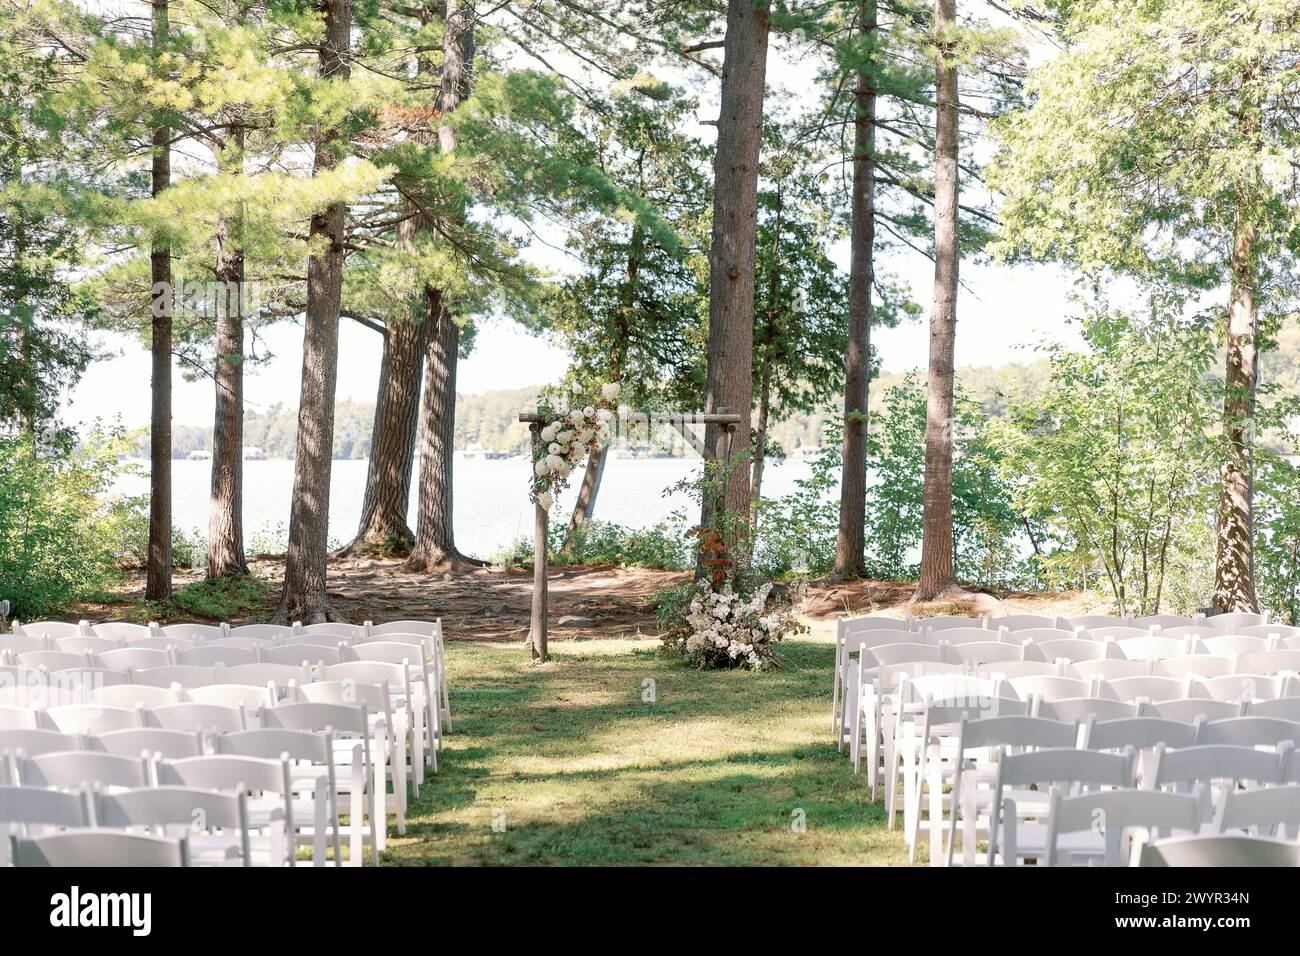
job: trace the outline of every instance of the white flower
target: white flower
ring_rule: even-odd
[[[551,442],[548,447],[548,452],[551,454],[560,454],[563,450],[561,445],[555,442]]]
[[[603,423],[609,423],[613,418],[613,412],[607,408],[601,408],[597,410],[596,416],[599,421]]]
[[[569,420],[575,425],[581,425],[585,419],[585,415],[583,409],[575,409],[569,416]]]
[[[572,430],[562,429],[555,433],[554,438],[558,443],[565,444],[569,442],[573,436]]]
[[[560,427],[560,422],[552,422],[541,430],[541,437],[544,442],[549,442],[555,439],[556,435]]]
[[[609,383],[602,386],[601,393],[603,398],[608,401],[612,401],[616,400],[620,392],[620,385],[617,383]]]
[[[554,502],[554,496],[549,492],[545,492],[538,496],[537,503],[541,506],[543,510],[549,512]]]
[[[595,414],[595,409],[593,406],[589,405],[583,409],[583,414],[584,420],[593,418]]]
[[[565,462],[555,471],[562,477],[566,477],[572,472],[572,466]]]
[[[538,476],[546,476],[550,471],[550,467],[546,459],[540,459],[535,465],[535,474]]]
[[[564,464],[564,460],[558,455],[551,454],[553,455],[548,455],[545,461],[548,467],[552,471],[558,471]]]

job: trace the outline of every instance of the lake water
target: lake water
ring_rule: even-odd
[[[457,543],[465,553],[490,559],[517,539],[532,539],[533,511],[527,495],[530,464],[526,459],[490,460],[457,457],[454,467],[454,520]],[[611,458],[607,463],[594,517],[632,527],[650,527],[681,509],[694,519],[696,507],[685,494],[665,495],[665,490],[700,470],[699,458],[629,459]],[[252,540],[260,531],[287,530],[294,463],[287,460],[245,461],[244,486],[244,524],[246,539]],[[186,531],[197,529],[206,537],[209,513],[211,462],[179,460],[173,462],[173,522]],[[368,464],[363,460],[334,460],[330,500],[330,537],[337,542],[348,540],[358,527]],[[788,460],[765,468],[764,497],[778,497],[795,489],[795,481],[810,474],[808,460]],[[579,469],[552,512],[552,521],[567,521],[581,480]],[[121,476],[115,490],[126,495],[147,494],[148,478],[144,468],[139,474]],[[413,482],[411,524],[414,528],[417,476]]]

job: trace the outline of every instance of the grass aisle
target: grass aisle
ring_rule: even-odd
[[[701,672],[656,658],[656,641],[572,641],[552,645],[553,661],[540,669],[528,666],[525,651],[516,644],[448,643],[454,731],[440,759],[441,772],[430,780],[410,809],[408,834],[390,841],[387,864],[901,864],[907,862],[900,834],[885,831],[883,809],[867,801],[864,782],[835,751],[829,729],[829,692],[834,646],[804,639],[784,644],[787,667],[768,674]],[[799,833],[797,811],[807,824]]]

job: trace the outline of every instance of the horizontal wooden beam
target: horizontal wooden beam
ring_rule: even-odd
[[[741,415],[725,413],[689,413],[675,412],[655,413],[633,412],[623,417],[623,421],[633,424],[653,423],[672,425],[706,424],[735,425],[741,421]],[[546,420],[537,412],[519,414],[519,422],[538,424]]]

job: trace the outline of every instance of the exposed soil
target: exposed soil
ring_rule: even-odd
[[[329,597],[336,610],[348,621],[442,618],[448,634],[455,639],[523,641],[529,626],[532,572],[483,569],[459,574],[423,574],[404,571],[400,560],[363,557],[332,560],[329,569]],[[599,566],[553,567],[549,578],[550,636],[552,640],[658,637],[653,601],[659,592],[687,580],[687,573]],[[844,616],[870,613],[896,617],[943,614],[1014,613],[1077,615],[1106,609],[1079,593],[1041,593],[975,594],[969,601],[910,604],[914,585],[900,582],[861,580],[849,582],[813,582],[802,609],[815,634],[829,633],[831,621]],[[143,596],[143,575],[127,582],[117,602],[77,607],[76,614],[92,621],[149,616],[149,608],[138,605]],[[244,623],[266,620],[274,609],[283,569],[283,559],[262,557],[249,560],[254,572],[271,583],[264,605],[231,622]],[[202,577],[202,571],[175,574],[176,588]]]

